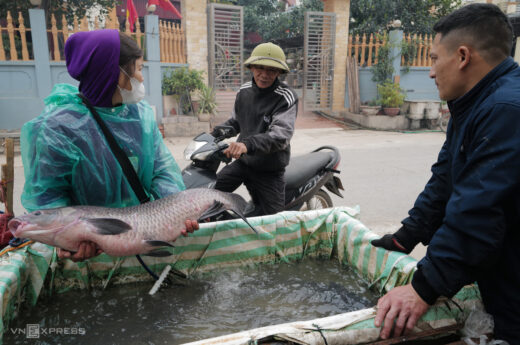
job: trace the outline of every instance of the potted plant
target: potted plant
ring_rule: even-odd
[[[381,108],[381,104],[379,100],[377,99],[373,99],[361,105],[360,108],[361,113],[365,115],[375,115],[379,112]]]
[[[177,108],[176,114],[188,114],[193,111],[193,107],[190,93],[196,90],[200,90],[204,85],[202,75],[202,71],[193,70],[183,67],[168,71],[163,75],[162,86],[162,92],[163,96],[168,96],[173,97],[176,102]],[[164,110],[167,110],[166,106]]]
[[[198,115],[199,121],[209,121],[212,114],[216,111],[217,105],[214,90],[208,86],[204,85],[198,92],[199,104],[198,111]]]
[[[377,85],[377,87],[383,109],[384,114],[394,116],[399,114],[400,110],[400,106],[404,103],[405,95],[403,90],[398,86],[400,85],[390,82],[384,82],[384,83]]]

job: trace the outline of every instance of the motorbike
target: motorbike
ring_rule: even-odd
[[[285,205],[284,210],[292,210],[299,211],[334,207],[328,191],[343,198],[340,190],[344,190],[337,168],[340,162],[340,154],[336,147],[330,146],[322,146],[309,153],[291,158],[284,175],[286,184],[285,191]],[[186,188],[214,188],[216,182],[218,169],[221,163],[229,164],[231,160],[222,152],[229,146],[224,140],[237,134],[232,126],[217,126],[213,133],[219,133],[215,136],[207,133],[201,133],[190,142],[184,151],[185,158],[193,162],[181,171]],[[244,216],[250,216],[255,214],[254,203],[250,202]]]

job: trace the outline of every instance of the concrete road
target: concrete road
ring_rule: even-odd
[[[444,140],[445,134],[440,132],[403,133],[365,130],[351,130],[336,126],[332,121],[328,127],[323,125],[319,128],[301,128],[296,130],[292,143],[293,156],[309,152],[323,145],[334,145],[339,149],[342,159],[339,167],[341,179],[345,188],[344,199],[332,195],[334,205],[354,206],[359,205],[361,209],[360,219],[369,228],[379,234],[396,231],[400,226],[400,222],[405,216],[430,176],[430,167],[434,163]],[[15,161],[15,201],[14,206],[15,214],[22,214],[24,210],[19,200],[24,181],[20,156],[17,154]],[[166,138],[167,145],[181,168],[189,164],[182,156],[183,150],[192,138]],[[425,248],[419,248],[414,251],[413,256],[421,258]],[[0,155],[0,163],[5,163],[5,156]]]
[[[401,226],[400,221],[404,218],[431,175],[430,168],[436,159],[445,137],[445,133],[437,132],[405,133],[359,130],[347,130],[335,128],[328,129],[309,129],[297,131],[293,143],[293,151],[295,155],[306,152],[322,145],[335,145],[340,151],[342,158],[339,168],[342,181],[345,188],[344,199],[333,195],[334,205],[341,205],[350,206],[359,205],[361,210],[360,219],[368,228],[379,234],[394,232]],[[411,254],[417,258],[422,258],[425,252],[425,248],[421,245]]]

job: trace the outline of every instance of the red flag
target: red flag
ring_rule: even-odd
[[[159,6],[165,10],[173,13],[181,19],[182,17],[180,13],[179,12],[169,0],[148,0],[148,5],[150,5],[154,4]]]
[[[133,0],[127,0],[127,18],[129,22],[130,26],[130,31],[133,32],[134,30],[134,25],[136,20],[138,20],[138,15],[137,11],[133,2]]]

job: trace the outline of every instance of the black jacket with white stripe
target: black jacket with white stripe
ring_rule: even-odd
[[[223,124],[233,126],[239,135],[237,141],[242,142],[246,145],[248,152],[239,159],[245,164],[258,171],[283,171],[289,162],[290,156],[290,141],[293,135],[298,106],[298,99],[296,93],[285,84],[276,79],[272,86],[261,90],[253,80],[243,84],[238,92],[231,118]]]

